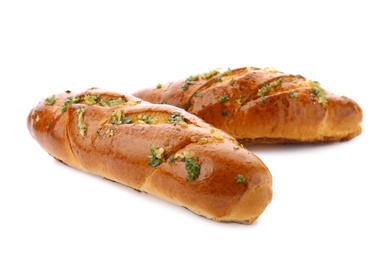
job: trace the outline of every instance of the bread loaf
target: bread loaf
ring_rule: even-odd
[[[272,180],[269,170],[257,156],[244,148],[231,136],[213,127],[197,117],[183,110],[173,106],[151,104],[129,95],[124,95],[97,89],[91,89],[81,93],[67,92],[49,97],[41,101],[30,113],[27,120],[28,128],[33,138],[53,157],[72,167],[104,177],[137,190],[142,191],[187,208],[197,214],[216,221],[245,223],[249,224],[256,220],[272,199]]]
[[[319,82],[307,80],[300,75],[294,75],[283,73],[272,68],[261,69],[252,67],[229,70],[222,73],[216,70],[201,74],[192,75],[185,79],[163,84],[159,84],[155,87],[138,91],[132,95],[153,103],[168,104],[180,107],[197,116],[216,127],[223,130],[243,143],[297,143],[330,142],[346,140],[356,137],[361,133],[362,110],[357,103],[348,97],[336,95],[328,92],[321,87]]]

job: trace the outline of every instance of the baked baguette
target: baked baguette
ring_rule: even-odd
[[[197,117],[183,110],[173,106],[151,104],[134,97],[96,89],[91,89],[78,94],[68,92],[51,96],[40,102],[30,113],[27,120],[28,128],[33,138],[52,156],[68,165],[84,171],[99,175],[137,190],[149,193],[168,201],[187,208],[197,214],[216,221],[245,223],[249,224],[256,220],[272,199],[272,180],[270,172],[258,157],[241,146],[234,138],[206,123]]]
[[[323,89],[317,81],[310,81],[299,75],[286,74],[271,68],[260,69],[252,67],[229,70],[221,73],[217,70],[191,76],[186,79],[164,84],[158,84],[157,87],[140,90],[132,95],[153,103],[168,104],[183,108],[189,112],[203,119],[215,127],[223,130],[234,137],[242,143],[300,143],[331,142],[351,139],[361,134],[362,110],[356,102],[349,98],[330,93]]]

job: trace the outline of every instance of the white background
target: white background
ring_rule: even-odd
[[[254,259],[390,259],[390,185],[388,124],[389,116],[389,14],[384,1],[200,1],[165,1],[0,1],[0,51],[1,121],[0,226],[0,259]],[[352,98],[360,104],[364,111],[363,134],[348,142],[323,145],[253,146],[247,147],[262,159],[273,175],[274,200],[253,225],[223,224],[207,220],[179,207],[98,177],[72,169],[56,161],[40,148],[27,132],[26,121],[29,111],[42,99],[69,89],[76,92],[95,87],[126,93],[222,67],[236,68],[241,66],[274,67],[284,72],[301,74],[309,79],[320,81],[326,90]]]

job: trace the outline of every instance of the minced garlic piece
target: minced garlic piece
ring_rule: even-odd
[[[191,142],[199,144],[203,144],[210,143],[216,141],[211,137],[207,137],[203,136],[199,137],[195,136],[191,136]]]
[[[113,129],[111,128],[109,128],[106,132],[107,137],[109,137],[113,136]]]
[[[161,147],[155,150],[156,158],[161,159],[163,157],[164,153],[164,149],[165,148]]]
[[[186,150],[188,151],[184,151],[183,154],[184,158],[193,158],[195,154],[193,153],[195,152],[190,151]]]
[[[88,95],[88,94],[83,97],[84,103],[85,101],[88,105],[92,105],[96,104],[99,97],[99,94],[94,94]]]
[[[204,73],[201,75],[203,79],[208,79],[215,75],[219,74],[221,72],[218,72],[222,69],[220,68],[215,68],[217,69]]]
[[[127,117],[124,115],[124,111],[121,109],[115,109],[111,115],[111,123],[117,125],[123,124],[127,124],[131,123],[132,119],[131,117]]]
[[[221,141],[225,138],[223,138],[220,131],[214,128],[212,128],[210,132],[213,139],[214,138],[215,140],[219,140]]]
[[[270,72],[275,73],[279,72],[276,68],[272,67],[265,67],[264,70]]]
[[[77,122],[79,133],[83,136],[84,136],[86,131],[87,131],[87,126],[84,122],[84,107],[80,107],[77,111]]]
[[[317,97],[319,103],[324,106],[327,104],[327,100],[325,91],[321,86],[320,82],[316,81],[307,80],[307,85],[311,87],[311,91],[312,95]]]
[[[137,115],[137,122],[140,124],[156,124],[157,122],[157,118],[153,117],[149,115],[144,114],[141,114]]]
[[[132,105],[136,105],[141,103],[141,100],[137,101],[128,100],[130,101],[127,102],[127,104]]]
[[[280,78],[278,79],[273,81],[269,83],[268,84],[270,89],[271,89],[281,84],[282,83],[282,79]]]
[[[272,81],[266,84],[258,90],[257,96],[264,97],[265,95],[265,93],[273,91],[274,88],[282,83],[282,78],[278,78],[278,79]]]
[[[174,156],[174,159],[181,158],[181,159],[186,158],[194,158],[195,156],[194,152],[188,150],[180,153],[176,153]]]
[[[150,147],[151,155],[148,155],[149,161],[149,165],[156,167],[159,165],[160,165],[164,158],[164,148],[161,147],[157,149],[151,143]]]
[[[200,137],[197,143],[199,144],[203,144],[213,142],[214,140],[210,137],[202,137],[204,136]]]
[[[319,84],[321,83],[317,81],[307,80],[306,82],[308,86],[312,87],[313,88],[317,88],[315,87],[319,88],[321,84]]]

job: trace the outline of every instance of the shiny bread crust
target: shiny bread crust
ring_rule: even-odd
[[[168,104],[183,108],[214,126],[223,130],[234,137],[240,142],[245,143],[281,144],[288,143],[315,143],[332,142],[348,140],[361,134],[362,109],[354,100],[328,92],[321,87],[319,82],[307,80],[302,76],[283,73],[271,68],[260,69],[252,67],[246,67],[223,72],[215,71],[191,76],[185,79],[167,83],[153,88],[138,91],[132,95],[153,103]]]
[[[68,165],[81,170],[92,173],[158,197],[187,208],[197,214],[216,221],[245,223],[250,224],[257,219],[271,201],[272,197],[272,178],[268,169],[258,157],[240,145],[234,138],[206,123],[199,118],[183,110],[173,106],[151,104],[133,96],[96,89],[90,89],[80,93],[67,92],[51,96],[41,101],[30,113],[27,120],[28,129],[38,144],[52,156]],[[189,172],[187,166],[188,161],[200,167],[199,175],[188,180]]]

